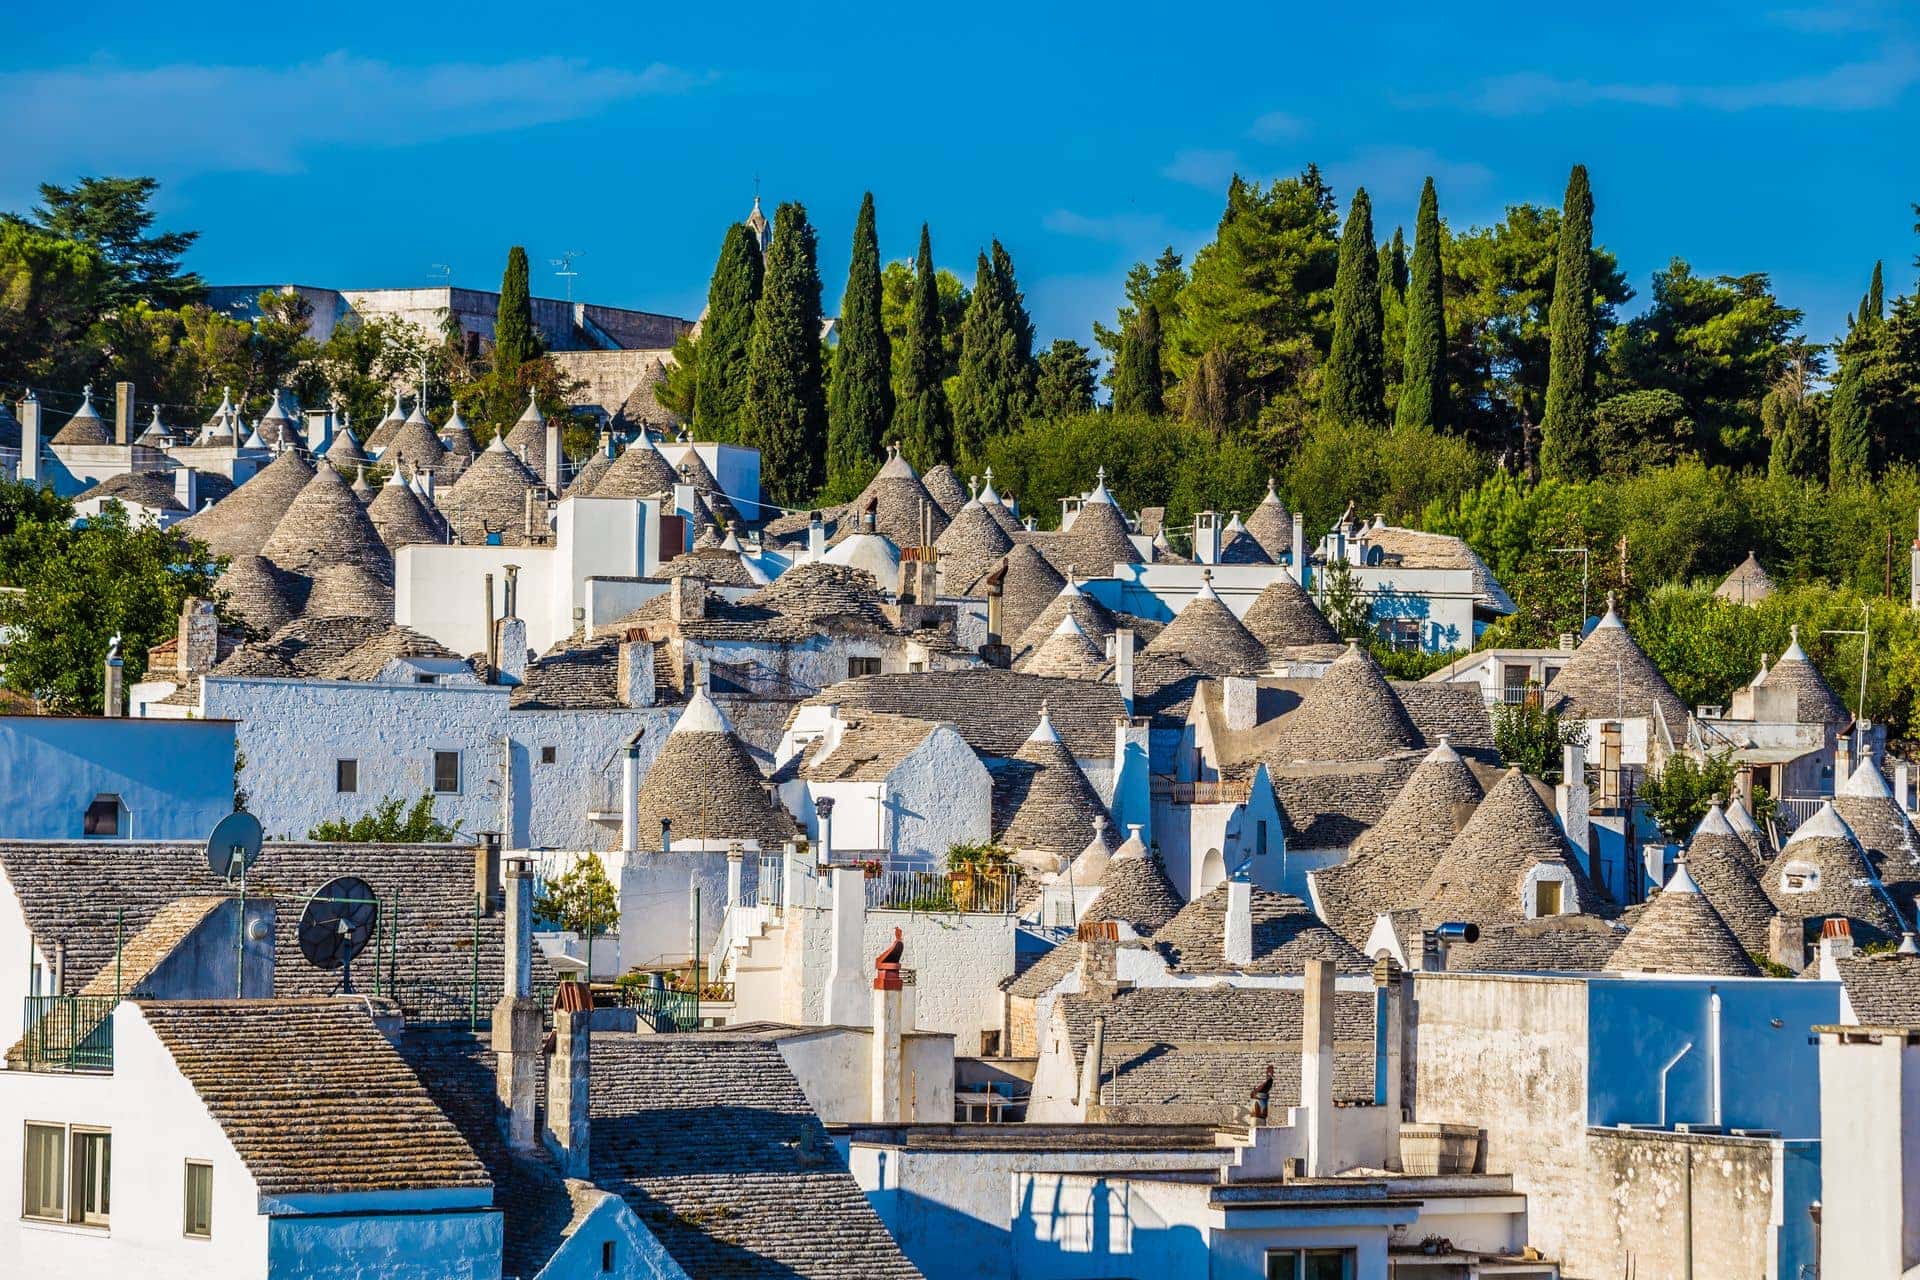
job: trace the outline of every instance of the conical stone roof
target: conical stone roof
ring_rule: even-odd
[[[933,534],[936,541],[950,523],[946,511],[929,493],[908,461],[900,455],[897,446],[890,450],[890,456],[857,498],[847,506],[848,518],[834,537],[836,542],[865,526],[869,504],[873,507],[872,528],[903,548],[921,545],[922,506],[930,510]]]
[[[1245,526],[1247,534],[1255,540],[1273,563],[1280,564],[1290,559],[1292,547],[1292,516],[1278,495],[1271,477],[1267,493],[1248,518]]]
[[[275,388],[270,406],[257,423],[256,430],[265,444],[270,447],[276,447],[284,443],[290,447],[304,448],[305,443],[298,424],[282,403],[282,389]]]
[[[1686,728],[1687,708],[1621,621],[1610,600],[1606,614],[1576,649],[1550,687],[1550,695],[1558,700],[1563,713],[1582,720],[1607,720],[1625,718],[1650,718],[1657,704],[1669,730],[1677,736]]]
[[[1035,731],[1012,758],[997,768],[994,783],[994,826],[996,842],[1016,852],[1045,852],[1068,858],[1086,846],[1096,834],[1095,818],[1108,817],[1104,806],[1055,730],[1044,707]]]
[[[325,460],[344,473],[348,473],[373,462],[350,429],[342,428],[335,436],[323,454]]]
[[[442,541],[439,524],[397,469],[367,507],[367,511],[383,542],[391,550],[404,545],[422,543],[437,543]]]
[[[356,468],[354,478],[349,488],[356,498],[364,506],[370,505],[375,495],[373,487],[368,483],[364,466]]]
[[[949,464],[941,463],[928,470],[921,478],[922,485],[949,518],[954,517],[970,499],[968,493],[961,485],[953,469]]]
[[[498,435],[458,480],[446,489],[438,504],[457,542],[472,545],[486,545],[490,534],[498,534],[502,545],[524,545],[526,541],[526,507],[528,491],[539,481],[506,447]]]
[[[1272,564],[1271,557],[1240,521],[1239,513],[1235,512],[1228,524],[1222,531],[1219,563],[1231,565]]]
[[[765,778],[723,713],[704,690],[695,691],[642,781],[638,793],[638,836],[641,848],[658,850],[662,819],[670,820],[673,841],[757,840],[762,849],[775,847],[797,835],[791,815],[772,797]]]
[[[251,554],[234,557],[220,577],[217,588],[223,597],[228,612],[258,638],[270,635],[291,620],[299,610],[294,581],[262,556]]]
[[[382,463],[397,470],[436,471],[446,459],[446,451],[430,424],[416,411],[399,428],[381,458]]]
[[[968,501],[955,513],[947,527],[935,540],[943,589],[955,593],[967,593],[1014,545],[1011,537],[978,501]]]
[[[52,436],[50,444],[63,446],[84,446],[105,445],[113,443],[112,431],[93,404],[90,386],[83,390],[83,403],[73,416]]]
[[[713,521],[731,526],[740,523],[740,517],[712,471],[696,449],[688,445],[672,459],[677,474],[695,489],[697,497],[704,502]]]
[[[580,497],[593,496],[600,481],[615,463],[615,456],[602,446],[578,469],[568,483],[566,489],[566,495]]]
[[[1106,664],[1104,651],[1093,643],[1070,615],[1064,616],[1052,635],[1033,652],[1021,669],[1031,675],[1093,680],[1099,679]]]
[[[1920,883],[1920,842],[1885,777],[1869,753],[1837,789],[1833,801],[1834,808],[1856,836],[1896,905],[1910,902]]]
[[[321,569],[335,565],[358,565],[381,583],[392,584],[392,558],[367,514],[337,470],[321,466],[289,506],[260,552],[281,569],[314,578]]]
[[[1279,763],[1376,759],[1425,745],[1399,698],[1369,653],[1352,643],[1286,717],[1277,734],[1270,758]]]
[[[459,403],[455,400],[449,419],[439,428],[439,435],[448,454],[470,460],[476,456],[479,449],[470,427],[460,413]]]
[[[1781,912],[1800,916],[1811,924],[1825,918],[1848,918],[1856,945],[1896,940],[1902,931],[1901,918],[1853,831],[1829,802],[1794,831],[1773,861],[1763,883],[1770,897]]]
[[[1562,869],[1571,875],[1572,887],[1563,891],[1562,912],[1592,912],[1600,904],[1599,895],[1574,860],[1566,840],[1524,773],[1515,767],[1496,783],[1436,864],[1423,889],[1422,899],[1428,924],[1459,919],[1484,924],[1526,916],[1524,892],[1531,871],[1541,867]]]
[[[1797,710],[1796,722],[1803,724],[1822,724],[1834,729],[1846,726],[1854,719],[1800,645],[1797,625],[1791,628],[1791,640],[1789,646],[1772,668],[1756,679],[1754,683],[1770,690],[1788,689],[1793,693]]]
[[[1099,482],[1074,516],[1071,528],[1059,535],[1050,550],[1056,564],[1070,564],[1081,574],[1104,577],[1112,573],[1115,563],[1138,564],[1143,560],[1131,538],[1125,517],[1105,486],[1103,471]]]
[[[182,521],[174,526],[187,536],[205,542],[213,553],[231,558],[260,553],[279,522],[316,475],[312,466],[297,451],[287,450],[213,506]]]
[[[1756,873],[1763,871],[1775,851],[1768,836],[1759,827],[1744,801],[1737,794],[1730,798],[1724,808],[1725,816],[1729,825],[1749,851]]]
[[[1176,917],[1184,905],[1172,885],[1159,858],[1151,854],[1140,838],[1137,829],[1113,853],[1100,879],[1100,892],[1080,918],[1085,921],[1125,921],[1141,936],[1149,936]]]
[[[1691,878],[1748,953],[1763,955],[1769,954],[1769,926],[1775,909],[1755,872],[1751,853],[1729,822],[1724,811],[1717,803],[1703,816],[1686,848]]]
[[[1693,880],[1683,856],[1664,889],[1649,902],[1606,963],[1606,971],[1628,973],[1638,972],[1738,977],[1758,976],[1758,970],[1744,946]]]
[[[1064,584],[1054,598],[1028,626],[1012,645],[1015,669],[1024,670],[1024,661],[1046,643],[1064,618],[1071,616],[1089,640],[1104,652],[1105,644],[1118,628],[1118,621],[1110,611],[1074,583]],[[1003,626],[1006,621],[1005,601],[1003,600]]]
[[[1472,770],[1452,747],[1443,740],[1414,770],[1378,822],[1351,843],[1345,861],[1311,873],[1315,903],[1328,923],[1356,946],[1364,946],[1379,913],[1418,906],[1418,893],[1485,795]]]
[[[988,467],[985,474],[985,486],[977,498],[1005,531],[1011,535],[1023,532],[1024,528],[1019,520],[998,493],[994,485],[992,468]]]
[[[543,480],[546,473],[546,419],[539,409],[535,397],[530,393],[529,401],[523,412],[506,434],[505,443],[507,450],[520,460],[535,477]]]
[[[322,567],[313,576],[302,616],[309,618],[372,618],[391,620],[393,613],[393,593],[390,585],[359,564],[335,564]]]
[[[1302,587],[1286,572],[1277,575],[1255,600],[1242,619],[1243,625],[1272,655],[1296,647],[1339,643],[1338,634]]]
[[[1770,576],[1759,563],[1754,553],[1750,551],[1746,559],[1729,574],[1715,590],[1715,595],[1722,599],[1747,605],[1755,604],[1774,594],[1775,586]]]
[[[1213,676],[1245,675],[1265,671],[1270,664],[1264,647],[1223,602],[1211,584],[1210,574],[1203,573],[1203,586],[1172,621],[1145,646],[1144,653],[1181,658],[1194,667]]]
[[[387,413],[369,434],[364,443],[369,451],[377,453],[387,448],[392,442],[399,429],[405,420],[405,414],[401,413],[401,396],[396,392],[393,402]]]
[[[1014,546],[1003,559],[1006,570],[1002,584],[1001,619],[1003,641],[1011,644],[1026,634],[1059,596],[1066,585],[1065,577],[1032,545],[1023,543]],[[967,591],[967,595],[983,597],[988,594],[984,575]]]
[[[674,468],[644,434],[625,448],[604,472],[591,491],[593,497],[634,499],[650,497],[670,492],[680,480]]]

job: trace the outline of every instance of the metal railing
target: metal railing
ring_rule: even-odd
[[[697,992],[674,990],[658,987],[629,985],[620,987],[620,1006],[637,1012],[657,1032],[680,1032],[697,1030],[700,1024],[700,998]]]
[[[29,1071],[111,1071],[114,1063],[112,1014],[119,1001],[119,996],[46,995],[25,997],[25,1033],[22,1043],[22,1066]]]
[[[1828,801],[1828,797],[1780,797],[1776,802],[1774,821],[1783,837],[1789,834],[1804,822],[1816,814]]]
[[[866,904],[869,910],[901,910],[931,912],[963,912],[993,914],[1013,914],[1019,878],[1015,870],[972,871],[968,872],[889,871],[865,880]]]

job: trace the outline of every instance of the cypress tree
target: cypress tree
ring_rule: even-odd
[[[1785,387],[1776,387],[1762,400],[1761,411],[1763,429],[1771,441],[1768,467],[1770,478],[1800,480],[1817,479],[1823,465],[1818,453],[1818,422],[1812,401]]]
[[[767,251],[764,283],[750,344],[745,415],[747,441],[760,449],[762,484],[772,501],[791,507],[812,498],[824,479],[826,424],[820,338],[821,316],[816,237],[802,204],[788,201],[777,208],[771,247]]]
[[[1397,389],[1403,372],[1408,278],[1408,260],[1403,230],[1397,226],[1391,240],[1382,243],[1378,253],[1378,274],[1383,322],[1383,362],[1390,406],[1397,403]]]
[[[1329,420],[1379,425],[1385,422],[1385,399],[1383,319],[1379,294],[1377,255],[1373,239],[1370,201],[1364,189],[1356,189],[1340,242],[1333,299],[1333,338],[1324,373],[1322,411]]]
[[[852,497],[871,475],[895,411],[890,377],[891,350],[882,319],[882,282],[873,197],[869,191],[863,198],[855,230],[852,258],[839,321],[839,341],[834,353],[828,410],[829,425],[827,471],[829,487]]]
[[[1843,363],[1829,402],[1828,415],[1829,452],[1828,461],[1828,483],[1835,488],[1864,482],[1870,474],[1872,449],[1871,435],[1864,395],[1862,361],[1850,360]]]
[[[978,257],[975,288],[962,321],[961,355],[953,408],[955,447],[959,460],[978,466],[987,441],[1020,425],[1031,410],[1033,388],[1032,327],[1017,285],[1010,257],[997,239],[989,252]]]
[[[1445,354],[1444,282],[1436,192],[1431,177],[1424,184],[1416,222],[1415,245],[1410,266],[1402,382],[1395,425],[1443,428],[1448,424]]]
[[[953,460],[953,419],[944,384],[945,358],[942,319],[937,277],[932,259],[928,227],[923,222],[907,316],[903,378],[894,424],[906,458],[920,470]]]
[[[511,248],[500,288],[494,335],[493,364],[497,389],[503,393],[518,386],[520,366],[540,355],[538,336],[533,325],[530,296],[528,259],[524,247],[515,245]]]
[[[1866,316],[1874,322],[1885,318],[1883,270],[1882,262],[1876,261],[1871,277],[1870,286],[1866,301]]]
[[[1075,341],[1063,338],[1054,340],[1049,350],[1037,357],[1035,412],[1041,419],[1054,420],[1093,411],[1097,366],[1088,349]]]
[[[1206,431],[1217,440],[1223,435],[1232,418],[1233,408],[1233,394],[1228,359],[1217,349],[1209,349],[1202,356],[1191,379],[1186,384],[1185,418],[1188,422]]]
[[[1162,354],[1163,338],[1158,308],[1150,301],[1143,304],[1123,333],[1115,371],[1112,400],[1114,411],[1124,413],[1160,414],[1164,409],[1164,398]]]
[[[762,289],[763,265],[759,249],[746,225],[735,222],[727,229],[710,283],[707,307],[699,341],[699,363],[694,392],[693,420],[702,438],[725,442],[740,441],[743,432],[742,417],[748,379],[748,359],[757,303]]]
[[[1594,469],[1591,446],[1593,362],[1596,322],[1593,291],[1592,252],[1593,204],[1586,167],[1576,164],[1571,171],[1559,228],[1554,288],[1550,309],[1550,362],[1540,450],[1540,468],[1544,476],[1566,480],[1587,478]]]

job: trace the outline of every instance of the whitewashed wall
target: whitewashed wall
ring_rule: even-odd
[[[83,837],[85,809],[98,793],[120,795],[132,839],[204,839],[221,817],[232,811],[235,725],[217,722],[218,715],[196,722],[87,717],[0,716],[0,793],[7,801],[0,813],[0,839],[75,839]]]

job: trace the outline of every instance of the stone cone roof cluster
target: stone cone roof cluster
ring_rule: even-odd
[[[1769,954],[1769,926],[1775,910],[1755,870],[1752,853],[1729,822],[1724,810],[1717,803],[1703,816],[1686,848],[1690,879],[1705,896],[1747,953],[1763,955]]]
[[[638,793],[639,840],[642,848],[657,848],[662,819],[670,820],[673,841],[758,840],[763,850],[795,837],[796,827],[789,813],[771,796],[764,776],[724,715],[704,690],[696,690],[643,778]]]
[[[355,565],[365,570],[374,580],[391,585],[393,569],[391,555],[365,510],[337,470],[321,466],[295,498],[260,551],[282,569],[314,577],[321,569],[338,565]]]
[[[861,493],[844,510],[844,517],[834,541],[865,529],[869,504],[873,507],[873,529],[904,549],[921,544],[922,508],[930,510],[935,544],[950,522],[946,510],[931,495],[913,468],[895,447],[886,461]]]
[[[1012,538],[977,500],[970,500],[961,506],[935,541],[944,591],[972,595],[984,595],[984,588],[977,585],[993,565],[1013,549]]]
[[[1064,583],[1051,601],[1012,643],[1015,669],[1025,670],[1027,660],[1051,638],[1064,619],[1071,617],[1085,637],[1103,654],[1108,640],[1118,628],[1119,622],[1111,612],[1074,583]],[[1003,626],[1007,620],[1003,601]]]
[[[1421,735],[1371,655],[1352,643],[1343,655],[1332,662],[1280,728],[1271,757],[1279,763],[1370,760],[1423,746]]]
[[[1108,817],[1103,804],[1053,727],[1044,706],[1035,731],[994,779],[994,826],[996,842],[1016,852],[1037,851],[1069,858],[1085,847],[1096,835],[1095,819]]]
[[[1290,648],[1340,643],[1338,634],[1302,587],[1287,573],[1280,573],[1257,597],[1242,619],[1243,626],[1271,653],[1277,654]]]
[[[251,632],[260,637],[270,635],[295,617],[304,601],[304,584],[300,584],[258,553],[234,557],[220,577],[217,589],[223,596],[228,610]]]
[[[1183,607],[1177,617],[1146,645],[1144,653],[1181,658],[1197,669],[1216,676],[1243,675],[1263,671],[1270,665],[1264,647],[1221,600],[1211,583],[1210,575],[1202,574],[1206,579],[1198,593]]]
[[[214,505],[180,522],[176,527],[190,537],[204,541],[214,554],[233,558],[260,553],[282,519],[315,476],[314,468],[297,452],[288,449]]]
[[[410,544],[442,542],[440,523],[406,481],[401,471],[396,470],[367,506],[367,512],[384,544],[391,550]]]
[[[644,498],[670,492],[680,480],[675,469],[644,433],[627,447],[604,469],[590,491],[592,496],[611,498]]]
[[[1618,617],[1610,599],[1606,614],[1576,649],[1552,684],[1549,695],[1557,699],[1564,713],[1578,719],[1648,718],[1657,705],[1670,732],[1678,735],[1686,726],[1687,708]]]
[[[372,464],[373,460],[362,447],[351,429],[342,426],[322,456],[344,474]]]
[[[1005,570],[1002,586],[1001,619],[1003,641],[1013,646],[1035,625],[1066,587],[1066,578],[1031,544],[1021,543],[1013,547],[1002,560]],[[987,594],[984,576],[967,594],[983,596]]]
[[[316,618],[359,617],[391,618],[393,610],[393,591],[391,585],[360,564],[346,563],[323,566],[314,573],[303,611],[303,616]]]
[[[1684,855],[1662,891],[1649,902],[1606,963],[1607,971],[1629,973],[1638,972],[1749,977],[1759,975],[1749,952],[1692,878]]]
[[[1780,912],[1801,917],[1809,922],[1841,916],[1848,919],[1856,945],[1897,940],[1903,930],[1902,919],[1853,831],[1829,802],[1794,831],[1776,856],[1766,874],[1764,886]]]
[[[1026,674],[1091,680],[1099,678],[1106,664],[1105,653],[1085,633],[1071,615],[1066,615],[1052,634],[1029,657],[1022,668]]]
[[[1523,772],[1518,767],[1509,770],[1491,790],[1434,866],[1419,897],[1429,924],[1458,919],[1487,925],[1526,915],[1523,891],[1530,872],[1541,865],[1566,870],[1573,882],[1563,899],[1563,911],[1591,912],[1602,903],[1599,890],[1586,879],[1560,829]]]

